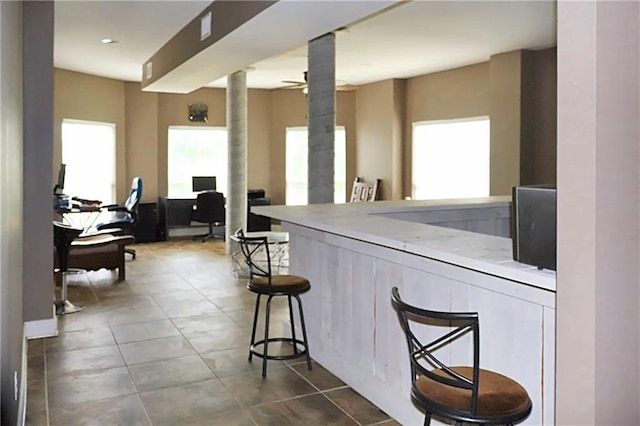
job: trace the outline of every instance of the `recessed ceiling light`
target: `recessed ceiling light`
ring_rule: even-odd
[[[101,43],[106,44],[114,44],[118,43],[118,40],[116,40],[108,38],[103,38],[102,40],[101,38]]]

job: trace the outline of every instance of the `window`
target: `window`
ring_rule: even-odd
[[[305,127],[286,128],[286,205],[306,205],[308,201],[308,129]],[[334,163],[334,203],[342,203],[346,202],[346,133],[344,127],[336,127],[335,134]]]
[[[192,176],[216,176],[216,190],[226,195],[227,183],[227,132],[226,128],[204,127],[170,126],[168,130],[168,196],[177,198],[181,197],[190,198],[194,196],[192,189]]]
[[[115,124],[64,119],[62,123],[62,162],[66,164],[65,183],[64,193],[82,198],[99,200],[105,203],[115,203]]]
[[[412,179],[412,195],[414,199],[438,199],[484,197],[489,195],[490,147],[490,121],[488,116],[461,120],[433,121],[413,124]]]

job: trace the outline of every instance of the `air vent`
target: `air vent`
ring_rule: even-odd
[[[207,14],[201,17],[201,41],[206,39],[207,38],[211,35],[211,20],[212,16],[210,10]]]

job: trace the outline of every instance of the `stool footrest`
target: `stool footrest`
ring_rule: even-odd
[[[294,359],[299,357],[306,356],[308,350],[307,347],[303,341],[297,339],[280,337],[266,339],[269,344],[280,342],[289,343],[296,346],[297,350],[290,354],[271,355],[269,354],[265,355],[262,351],[258,351],[258,347],[263,347],[265,343],[265,340],[261,340],[254,343],[250,348],[250,352],[257,357],[273,360],[285,360]]]

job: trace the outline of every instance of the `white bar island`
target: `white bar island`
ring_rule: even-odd
[[[480,199],[426,201],[389,201],[301,206],[267,206],[254,208],[253,212],[280,220],[290,239],[290,272],[310,278],[312,289],[303,299],[311,356],[330,371],[404,425],[421,425],[425,416],[410,402],[410,377],[406,342],[390,300],[391,288],[397,286],[403,299],[409,303],[433,310],[452,311],[478,311],[480,320],[480,366],[510,376],[526,388],[533,402],[532,414],[523,424],[533,425],[554,424],[555,273],[514,262],[509,234],[510,197],[489,197]],[[452,348],[448,355],[452,363],[469,364],[471,359],[469,346]]]

